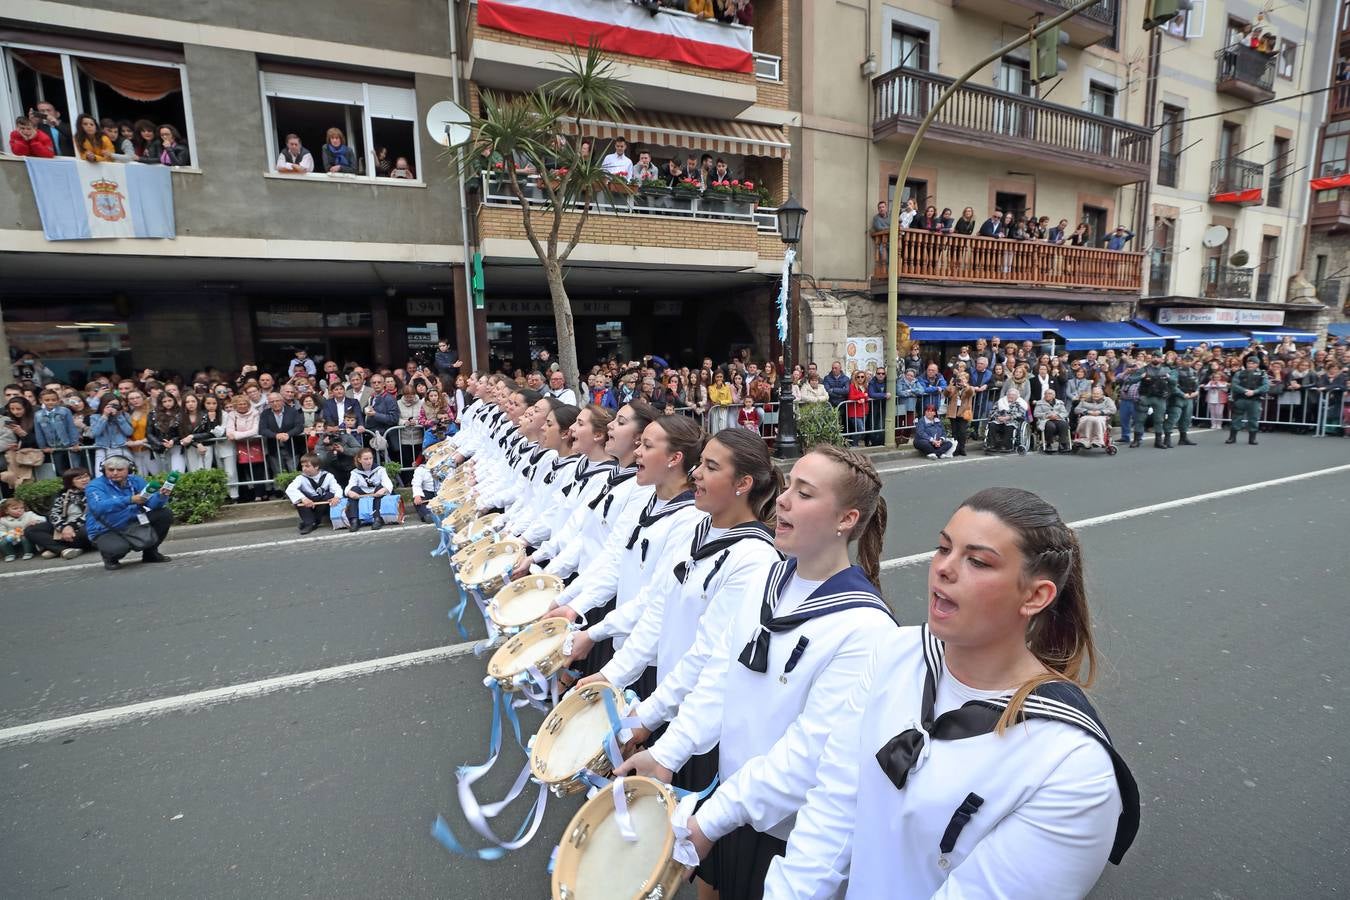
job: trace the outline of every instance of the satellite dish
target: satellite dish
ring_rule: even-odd
[[[1202,244],[1208,248],[1216,248],[1223,245],[1227,240],[1229,236],[1229,231],[1227,227],[1219,225],[1215,225],[1206,230],[1202,239]]]
[[[1240,268],[1247,267],[1249,259],[1249,253],[1245,250],[1239,250],[1230,257],[1230,264],[1235,267]]]
[[[425,122],[427,130],[433,139],[443,146],[457,146],[467,143],[470,138],[469,115],[463,108],[451,101],[440,101],[433,105],[427,114]]]

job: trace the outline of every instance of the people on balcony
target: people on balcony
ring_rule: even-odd
[[[1072,246],[1087,246],[1090,241],[1089,228],[1087,223],[1079,223],[1070,237],[1068,243]]]
[[[158,138],[150,145],[149,154],[140,158],[141,163],[156,163],[168,166],[184,167],[190,165],[190,154],[182,136],[176,127],[170,124],[162,124],[157,129]]]
[[[286,135],[285,146],[277,158],[276,169],[278,173],[288,174],[307,175],[313,172],[314,162],[312,155],[303,145],[298,135],[293,133]]]
[[[27,116],[19,116],[9,137],[9,146],[11,154],[18,156],[32,156],[38,158],[53,158],[56,153],[50,135],[38,129],[34,122]]]
[[[941,222],[937,214],[935,206],[929,205],[922,215],[917,215],[912,218],[908,226],[909,228],[913,229],[939,232],[943,230]]]
[[[614,139],[612,151],[604,157],[601,164],[604,171],[612,175],[622,174],[627,175],[631,173],[634,163],[627,155],[627,140],[621,136]]]
[[[715,163],[714,168],[713,181],[717,182],[730,181],[734,178],[725,159],[718,158]]]
[[[1106,249],[1114,251],[1121,251],[1125,250],[1126,245],[1135,235],[1122,225],[1118,225],[1112,234],[1100,240],[1106,245]]]
[[[125,122],[127,136],[123,137],[123,131],[119,123],[109,117],[105,117],[100,120],[100,129],[114,147],[115,151],[112,157],[112,161],[125,163],[136,161],[137,155],[134,149],[134,143],[130,137],[130,124]]]
[[[700,158],[699,165],[698,180],[705,189],[714,179],[714,168],[713,157],[709,154],[705,153]]]
[[[912,221],[918,215],[917,200],[912,197],[906,200],[899,215],[900,223],[900,227],[905,229],[909,228]]]
[[[979,229],[979,235],[983,237],[997,238],[1003,236],[1003,214],[998,208],[994,209],[989,218]]]
[[[651,153],[645,149],[638,153],[638,161],[632,172],[633,179],[639,181],[660,180],[662,174],[652,161]]]
[[[91,162],[111,162],[116,149],[111,140],[99,131],[98,123],[92,115],[80,114],[76,120],[76,149],[78,158]]]
[[[389,156],[388,148],[384,146],[375,147],[373,163],[374,173],[375,177],[389,177],[391,171],[393,167],[393,162]]]
[[[393,167],[390,172],[390,177],[396,179],[403,179],[414,180],[416,176],[407,158],[400,155],[396,160]]]
[[[952,227],[952,231],[957,234],[970,236],[974,234],[978,226],[974,213],[973,207],[964,207],[961,217],[955,221]]]
[[[873,217],[871,223],[871,230],[875,232],[878,231],[887,231],[889,228],[888,204],[886,200],[880,200],[876,206],[876,213]]]
[[[324,171],[330,174],[357,174],[356,157],[354,150],[345,143],[345,137],[342,131],[335,127],[331,127],[326,131],[325,143],[322,151]]]
[[[1067,219],[1061,219],[1058,225],[1048,230],[1047,241],[1052,244],[1060,245],[1065,243],[1068,237],[1068,223]]]

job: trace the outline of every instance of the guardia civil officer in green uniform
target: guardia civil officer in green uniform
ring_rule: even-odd
[[[1179,432],[1178,446],[1196,444],[1187,437],[1192,421],[1192,411],[1199,389],[1199,379],[1189,359],[1176,360],[1169,351],[1168,358],[1168,366],[1172,371],[1174,379],[1173,392],[1169,400],[1164,446],[1171,448],[1171,433],[1174,428]]]
[[[1149,419],[1152,419],[1155,438],[1154,448],[1166,449],[1168,445],[1164,443],[1164,433],[1169,399],[1173,393],[1176,383],[1171,371],[1161,364],[1161,358],[1150,356],[1146,351],[1142,351],[1139,359],[1145,366],[1132,374],[1125,375],[1125,384],[1139,382],[1139,397],[1136,405],[1133,437],[1129,447],[1139,447]]]
[[[1259,369],[1260,358],[1254,352],[1245,357],[1243,369],[1234,374],[1230,386],[1232,417],[1229,436],[1225,443],[1234,444],[1244,422],[1248,431],[1248,443],[1255,446],[1262,399],[1268,392],[1270,386],[1268,376]]]

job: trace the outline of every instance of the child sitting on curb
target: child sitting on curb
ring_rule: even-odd
[[[34,547],[24,534],[25,528],[43,523],[43,518],[36,513],[28,510],[24,501],[13,497],[0,503],[0,543],[3,543],[4,562],[14,562],[21,551],[23,560],[30,560],[34,558]]]
[[[308,452],[300,458],[300,475],[295,478],[286,489],[287,499],[296,507],[300,522],[298,530],[301,535],[306,535],[317,529],[321,521],[329,518],[329,509],[341,503],[341,488],[332,474],[321,470],[319,456]]]

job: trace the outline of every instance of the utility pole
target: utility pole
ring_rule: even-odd
[[[1081,0],[1064,12],[1042,23],[1024,35],[998,49],[976,63],[943,91],[921,122],[911,140],[899,169],[896,182],[897,191],[889,210],[887,320],[885,337],[888,397],[886,405],[885,446],[893,448],[895,444],[897,358],[898,354],[896,335],[898,319],[898,280],[899,216],[900,196],[923,137],[944,106],[966,82],[987,66],[1019,47],[1030,42],[1081,12],[1097,4],[1103,0]]]

